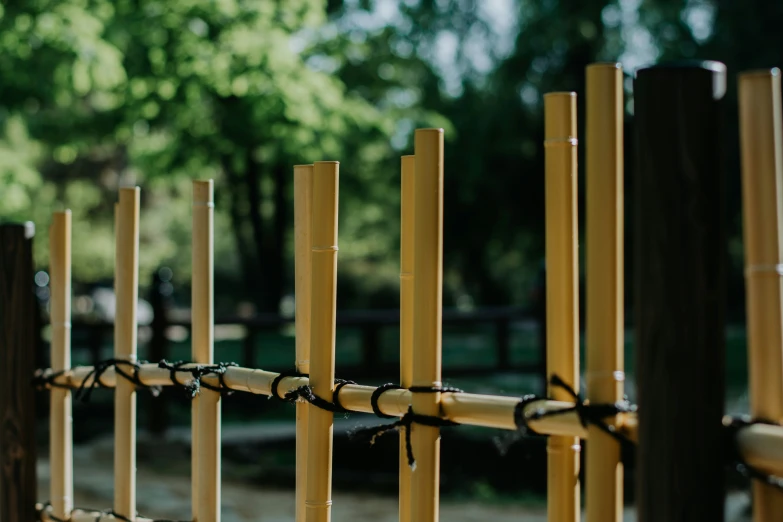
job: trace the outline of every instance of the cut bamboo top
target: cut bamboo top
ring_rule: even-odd
[[[193,201],[194,205],[200,203],[212,203],[214,191],[213,184],[213,180],[197,180],[193,181]]]
[[[544,95],[545,111],[545,145],[549,146],[557,144],[572,145],[576,145],[577,135],[576,117],[575,119],[577,98],[576,93],[572,92],[552,92]]]

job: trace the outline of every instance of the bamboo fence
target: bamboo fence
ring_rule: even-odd
[[[193,361],[174,372],[157,364],[136,362],[140,189],[120,188],[116,214],[116,272],[117,314],[114,362],[104,370],[70,366],[71,213],[55,212],[51,228],[51,274],[52,366],[38,376],[51,390],[51,505],[38,507],[43,520],[93,522],[121,519],[147,521],[136,514],[136,386],[189,386],[196,377],[186,371],[213,367],[198,377],[203,385],[192,404],[192,520],[200,522],[220,521],[220,389],[279,397],[307,385],[322,401],[331,402],[335,388],[335,323],[339,163],[325,161],[294,166],[296,323],[295,374],[283,374],[239,366],[214,367],[213,181],[193,182]],[[514,431],[526,428],[548,437],[548,517],[551,522],[579,521],[581,509],[579,474],[580,440],[590,440],[586,461],[586,507],[589,520],[622,520],[623,474],[619,441],[593,423],[586,423],[570,394],[562,386],[552,385],[547,398],[521,401],[519,397],[480,395],[441,388],[441,338],[443,230],[444,130],[422,128],[415,133],[414,154],[401,158],[400,388],[377,393],[375,387],[353,384],[340,385],[339,404],[348,411],[383,414],[400,418],[399,519],[403,522],[433,522],[439,519],[439,426],[418,421],[410,413],[441,421]],[[736,442],[744,461],[767,474],[783,474],[783,307],[783,141],[780,72],[776,69],[741,75],[739,84],[750,353],[751,414],[769,421],[736,431]],[[586,114],[587,262],[587,398],[594,403],[615,403],[623,399],[623,75],[618,64],[595,64],[587,68]],[[579,390],[577,151],[577,93],[561,92],[545,95],[546,233],[548,316],[547,368],[567,385]],[[115,389],[115,496],[112,513],[74,510],[71,427],[71,389],[97,386]],[[328,522],[331,518],[333,411],[302,399],[296,403],[296,522]],[[783,492],[757,481],[753,488],[756,522],[774,521],[783,511]],[[635,410],[606,416],[610,430],[632,442],[637,439],[638,419]],[[415,458],[415,467],[407,462],[407,430]]]

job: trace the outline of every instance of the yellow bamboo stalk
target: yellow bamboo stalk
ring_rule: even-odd
[[[750,401],[751,415],[783,424],[783,281],[781,277],[783,273],[783,121],[781,115],[781,82],[779,69],[741,73],[739,80],[739,97],[743,192],[743,215],[745,250]],[[783,512],[783,493],[779,490],[755,480],[752,485],[753,497],[753,518],[758,522],[778,520]]]
[[[575,389],[579,387],[578,360],[578,289],[577,168],[576,93],[558,92],[545,94],[545,171],[547,314],[547,376],[556,374]],[[573,522],[579,520],[580,504],[579,473],[579,441],[576,437],[554,436],[548,439],[548,521],[553,522]],[[568,400],[569,396],[561,389],[550,386],[549,395],[556,400]]]
[[[622,69],[618,63],[588,65],[586,72],[587,87],[586,134],[586,207],[587,242],[586,277],[587,291],[586,328],[587,398],[593,403],[614,403],[623,398],[624,322],[623,295],[623,105]],[[620,458],[620,447],[617,441],[594,426],[588,426],[590,442],[586,456],[586,515],[588,520],[622,521],[623,501],[623,467]]]
[[[55,212],[50,230],[50,318],[52,331],[51,346],[51,362],[53,371],[69,370],[71,363],[71,214],[70,209],[62,212]],[[51,469],[50,486],[50,499],[54,516],[64,520],[69,518],[73,505],[72,432],[72,401],[70,389],[52,388],[50,394],[50,465]]]
[[[404,388],[409,388],[413,381],[413,309],[414,301],[413,288],[415,213],[415,155],[406,155],[401,158],[401,256],[400,283],[400,385]],[[411,517],[411,472],[407,457],[405,439],[405,428],[401,428],[399,436],[399,522],[409,522]]]
[[[310,327],[311,297],[311,246],[313,170],[313,165],[296,165],[294,169],[294,219],[295,241],[295,307],[296,370],[303,374],[310,374]],[[295,501],[295,522],[305,522],[306,512],[305,508],[307,475],[308,417],[307,403],[296,402],[296,478]]]
[[[315,394],[330,402],[333,397],[335,353],[336,283],[338,220],[339,176],[339,162],[314,162],[313,173],[312,206],[312,239],[311,324],[310,358],[311,362],[310,383]],[[333,429],[333,413],[308,405],[308,435],[306,497],[306,522],[329,522],[331,518],[331,496]]]
[[[139,222],[140,191],[138,187],[119,189],[119,204],[117,208],[116,269],[115,283],[116,295],[115,343],[114,352],[116,359],[123,359],[135,362],[137,353],[137,329]],[[114,464],[114,511],[134,521],[136,514],[136,401],[135,384],[124,379],[119,379],[116,383],[115,394],[115,441]]]
[[[414,180],[414,273],[418,284],[414,285],[413,352],[412,386],[441,387],[442,269],[444,145],[442,129],[416,129],[414,141],[415,153]],[[417,465],[412,471],[411,522],[436,522],[439,517],[439,467],[440,431],[437,427],[411,425],[412,445]],[[440,393],[419,393],[412,396],[412,405],[417,414],[438,416],[439,412]]]
[[[192,251],[192,358],[198,364],[213,364],[214,328],[214,256],[213,252],[214,236],[213,217],[214,213],[213,180],[193,181]],[[220,522],[221,484],[220,480],[221,458],[220,432],[221,426],[221,394],[203,387],[194,400],[197,413],[193,427],[195,433],[193,451],[196,457],[193,473],[196,487],[193,491],[197,501],[195,519],[199,522]]]

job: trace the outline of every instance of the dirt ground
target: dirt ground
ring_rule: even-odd
[[[292,522],[294,517],[294,492],[289,490],[275,490],[259,487],[230,478],[222,482],[222,517],[225,522]],[[182,520],[190,520],[190,478],[185,474],[162,474],[140,459],[137,471],[137,498],[139,514],[149,517]],[[75,505],[79,507],[105,509],[111,506],[113,487],[111,440],[99,440],[87,446],[74,446],[74,467]],[[517,505],[494,505],[442,500],[440,519],[451,522],[487,521],[500,522],[522,521],[543,522],[547,519],[544,507],[528,507]],[[392,497],[334,491],[333,496],[333,521],[340,522],[359,520],[372,520],[376,522],[392,522],[397,520],[397,499]],[[745,513],[747,493],[735,493],[727,499],[727,522],[741,522],[749,519]],[[49,463],[44,455],[38,462],[39,500],[44,501],[48,498]],[[634,511],[629,508],[625,510],[624,522],[636,521]]]

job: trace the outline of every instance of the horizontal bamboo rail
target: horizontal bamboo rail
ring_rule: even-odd
[[[521,399],[517,397],[486,395],[467,393],[445,393],[440,402],[440,417],[465,425],[516,431],[514,412]],[[756,424],[738,431],[737,442],[744,459],[751,465],[766,473],[783,474],[783,426]],[[229,367],[224,376],[224,384],[232,390],[270,396],[271,386],[278,373],[255,369]],[[588,434],[574,411],[563,414],[528,420],[528,426],[538,434],[572,436],[587,440]],[[372,413],[371,396],[376,387],[350,384],[342,387],[339,396],[340,404],[351,412]],[[400,417],[406,413],[413,393],[406,390],[389,390],[381,395],[378,401],[380,412]],[[78,366],[52,379],[55,384],[77,388],[91,385],[94,379],[91,373],[94,367]],[[173,386],[169,370],[148,363],[139,365],[138,375],[140,382],[148,386]],[[570,408],[574,403],[542,399],[525,405],[524,411],[528,416],[537,411],[552,412]],[[625,413],[618,417],[618,431],[632,441],[636,441],[637,419],[636,413]],[[279,393],[309,384],[307,377],[283,377],[278,386]],[[118,380],[114,368],[109,368],[100,377],[101,387],[113,388]],[[206,376],[202,380],[213,386],[219,386],[218,377]],[[178,384],[186,384],[190,377],[179,372],[176,376]],[[43,372],[43,378],[52,374],[52,370],[48,369]],[[182,368],[199,366],[191,363]]]
[[[446,393],[441,400],[441,417],[462,424],[515,431],[514,410],[521,399],[517,397],[486,395],[467,393]],[[229,367],[224,375],[224,384],[233,390],[263,395],[271,395],[271,386],[278,373],[257,369]],[[529,427],[538,433],[548,435],[564,435],[586,438],[587,434],[575,411],[564,414],[528,421]],[[371,396],[376,387],[354,384],[342,386],[339,395],[340,405],[353,412],[372,413]],[[388,390],[379,397],[378,405],[381,413],[401,417],[406,413],[411,402],[412,392],[405,390]],[[139,364],[138,375],[140,382],[148,386],[172,386],[170,371],[152,363]],[[92,367],[78,366],[54,379],[56,384],[79,388],[84,383],[87,388],[93,384]],[[571,402],[546,400],[533,401],[525,407],[526,414],[531,415],[537,411],[549,412],[566,409],[573,406]],[[307,377],[283,377],[278,386],[279,394],[310,383]],[[631,439],[635,439],[635,414],[625,414],[620,421],[620,431]],[[116,385],[117,377],[114,368],[109,368],[100,377],[101,387],[112,388]],[[191,377],[187,374],[179,372],[176,376],[178,384],[185,385]],[[202,378],[208,385],[219,386],[218,378],[210,375]],[[182,368],[194,367],[199,365],[189,364]],[[51,374],[51,370],[47,370],[43,376]]]

